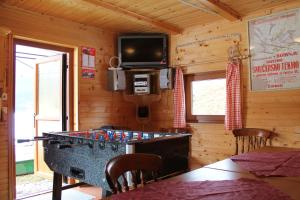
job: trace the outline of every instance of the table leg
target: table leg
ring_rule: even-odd
[[[102,189],[102,198],[108,197],[112,195],[112,192],[107,190],[103,188]]]
[[[53,183],[53,187],[52,200],[61,200],[62,186],[62,175],[58,173],[54,172]]]

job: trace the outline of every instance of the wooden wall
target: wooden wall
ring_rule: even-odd
[[[246,17],[241,21],[233,22],[229,22],[225,20],[206,25],[197,26],[187,29],[180,35],[173,36],[171,43],[172,64],[182,64],[186,66],[185,73],[191,73],[204,72],[218,70],[224,70],[227,62],[227,49],[238,39],[218,39],[209,41],[199,45],[189,46],[183,47],[176,50],[175,47],[186,42],[199,41],[228,34],[237,33],[241,34],[240,48],[243,54],[248,54],[248,47],[247,24],[249,19],[286,9],[300,7],[300,3],[287,4],[283,7],[275,7],[271,9],[256,12]],[[244,60],[242,69],[243,93],[243,118],[245,127],[258,127],[268,129],[275,129],[278,135],[273,141],[273,145],[279,146],[300,147],[300,89],[291,90],[262,92],[251,92],[249,88],[249,81],[248,60]],[[234,153],[234,140],[230,131],[225,131],[224,124],[218,124],[197,123],[188,125],[192,128],[192,167],[197,167],[226,158]],[[172,93],[163,95],[161,102],[157,104],[154,112],[159,112],[163,115],[157,115],[157,122],[154,126],[171,126],[173,117],[172,106]]]
[[[7,109],[11,103],[11,95],[6,98],[2,98],[4,93],[5,94],[9,93],[10,89],[12,89],[8,87],[8,79],[5,77],[8,72],[8,65],[10,58],[9,53],[9,49],[11,49],[11,35],[9,35],[9,29],[0,26],[0,91],[0,120],[0,176],[0,199],[7,199],[9,193],[8,192],[9,178],[8,180],[9,174],[9,167],[8,162],[11,155],[9,152],[9,142],[10,140],[8,134],[8,129],[10,124],[8,118],[7,111],[3,112],[5,107]]]
[[[73,124],[81,129],[96,128],[105,124],[112,124],[135,129],[154,130],[161,128],[172,127],[173,113],[172,108],[173,104],[172,91],[163,91],[160,100],[151,103],[151,114],[152,120],[144,125],[135,123],[135,104],[124,101],[121,93],[113,93],[105,90],[106,72],[109,57],[115,53],[115,33],[101,29],[91,27],[55,18],[0,6],[0,26],[7,26],[19,37],[27,38],[54,43],[69,47],[75,48],[77,53],[80,46],[96,47],[96,76],[94,80],[81,80],[78,55],[75,64],[75,69],[78,69],[76,76],[78,80],[78,101],[74,99],[78,104],[78,124]],[[233,22],[221,21],[207,25],[198,26],[186,29],[184,33],[171,38],[171,64],[186,64],[185,73],[191,73],[211,71],[225,69],[227,58],[227,48],[233,44],[232,40],[223,39],[210,41],[204,44],[181,49],[176,55],[175,46],[179,44],[226,34],[237,33],[242,34],[240,45],[244,53],[248,53],[247,23],[248,19],[284,9],[296,7],[300,7],[300,2],[269,10],[259,11],[248,16],[242,21]],[[300,147],[300,90],[290,90],[270,92],[253,92],[249,91],[248,68],[248,63],[246,59],[243,63],[243,116],[245,127],[260,127],[268,129],[275,128],[278,136],[272,144],[283,146]],[[210,124],[200,123],[198,124],[189,124],[192,130],[192,165],[196,167],[222,159],[234,153],[233,139],[231,132],[225,131],[223,124]],[[7,165],[6,150],[0,147],[0,199],[6,199],[8,192],[8,173],[5,167],[2,172],[2,167]],[[7,127],[0,125],[0,139],[8,137]],[[4,140],[3,147],[7,144]]]
[[[0,4],[0,26],[5,26],[10,28],[15,36],[32,39],[39,41],[48,42],[74,48],[76,53],[81,46],[93,47],[96,48],[96,75],[94,80],[89,80],[81,79],[80,72],[80,68],[77,67],[80,62],[79,56],[75,54],[75,69],[78,69],[78,102],[75,98],[75,104],[78,105],[79,119],[79,124],[75,122],[74,126],[79,126],[80,130],[96,128],[106,124],[112,124],[122,126],[128,126],[135,123],[129,120],[135,116],[135,108],[132,103],[124,102],[121,94],[109,92],[105,90],[106,82],[106,70],[109,58],[115,53],[115,41],[116,33],[71,22],[43,15],[35,14],[25,11],[1,7]],[[7,140],[9,132],[1,123],[0,130],[0,190],[0,199],[6,200],[8,192],[8,178],[7,165],[8,161],[7,150],[8,144]],[[0,44],[3,45],[2,40]],[[76,73],[75,78],[77,77]]]

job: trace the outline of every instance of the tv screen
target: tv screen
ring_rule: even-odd
[[[124,67],[166,67],[168,58],[167,57],[168,50],[167,45],[167,35],[134,35],[128,36],[120,36],[118,40],[118,55],[121,60],[121,66]]]

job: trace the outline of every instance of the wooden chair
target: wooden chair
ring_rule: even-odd
[[[273,133],[273,132],[268,130],[255,128],[243,128],[241,129],[237,129],[233,130],[233,134],[234,134],[236,140],[236,144],[235,155],[240,154],[238,153],[243,153],[246,151],[248,152],[255,149],[263,147],[267,145],[267,141],[269,140],[271,146],[271,140],[270,140]]]
[[[149,171],[153,181],[157,181],[158,173],[162,166],[162,159],[160,156],[153,154],[137,153],[129,154],[121,155],[111,159],[106,165],[105,169],[105,173],[108,184],[114,194],[129,190],[129,186],[128,181],[126,177],[129,174],[125,173],[129,171],[132,179],[133,186],[135,189],[140,182],[142,185],[146,184],[145,176],[149,177]],[[123,177],[123,184],[121,187],[119,180]]]

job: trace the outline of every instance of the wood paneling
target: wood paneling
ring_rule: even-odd
[[[239,13],[230,7],[226,4],[222,3],[221,1],[211,0],[200,0],[201,4],[215,12],[219,14],[218,15],[222,16],[222,17],[231,21],[234,21],[238,19],[241,19],[241,17]]]
[[[75,48],[75,77],[78,96],[74,106],[78,108],[78,125],[75,120],[74,127],[78,126],[81,130],[85,129],[96,128],[102,125],[109,124],[143,130],[155,130],[172,127],[173,113],[173,94],[171,90],[162,91],[160,99],[150,104],[151,122],[144,124],[136,123],[135,104],[125,101],[121,93],[108,92],[105,88],[106,80],[106,71],[110,57],[115,54],[115,46],[116,32],[106,31],[110,29],[120,31],[161,31],[138,21],[124,18],[79,0],[71,1],[50,0],[46,1],[36,1],[6,0],[0,3],[0,24],[8,27],[20,38],[25,38]],[[203,42],[193,46],[175,49],[176,45],[226,34],[237,33],[241,34],[240,46],[244,54],[248,53],[247,19],[288,8],[300,7],[299,1],[285,0],[276,1],[250,0],[239,1],[231,0],[222,0],[243,16],[243,21],[229,22],[218,16],[208,14],[186,6],[177,1],[169,0],[164,1],[156,0],[143,1],[135,0],[126,1],[106,0],[119,6],[160,21],[167,22],[185,30],[181,35],[171,37],[171,65],[182,64],[186,66],[185,73],[191,73],[224,70],[227,62],[227,48],[238,40],[219,39]],[[274,139],[273,144],[292,147],[299,147],[300,143],[300,94],[299,90],[291,90],[271,92],[249,92],[248,63],[244,59],[243,64],[243,75],[244,111],[243,116],[246,127],[259,127],[269,129],[275,129],[279,136]],[[230,131],[225,131],[223,124],[189,124],[192,130],[192,165],[196,167],[222,159],[234,153],[234,139]],[[6,169],[8,161],[8,137],[7,124],[0,122],[0,146],[5,148],[0,148],[0,164],[4,171],[0,170],[0,199],[7,199],[8,193],[8,173]],[[82,79],[80,67],[80,46],[96,47],[96,75],[94,80]],[[293,2],[282,7],[260,10],[254,14],[248,15],[259,7],[266,8],[289,2]],[[204,24],[217,20],[221,20],[208,25]],[[92,27],[88,25],[98,26],[104,29]],[[2,62],[1,74],[3,68]]]
[[[74,92],[79,94],[78,99],[75,103],[75,106],[78,106],[78,125],[76,120],[73,125],[74,127],[78,126],[80,130],[84,130],[93,128],[97,128],[103,125],[112,124],[118,126],[134,126],[135,122],[129,119],[135,119],[135,106],[129,102],[124,102],[121,93],[108,92],[106,89],[106,71],[109,59],[115,52],[115,45],[116,33],[106,31],[102,29],[86,26],[76,23],[56,18],[43,15],[38,15],[21,11],[17,9],[6,8],[0,6],[0,24],[8,27],[12,30],[13,34],[19,38],[26,39],[68,47],[75,48],[77,54],[74,61],[75,67],[75,79],[79,79],[77,85],[78,90]],[[0,184],[0,199],[8,199],[8,166],[8,150],[8,138],[10,132],[2,126],[7,126],[7,123],[0,122]],[[92,80],[81,78],[80,57],[80,51],[81,46],[96,47],[96,77]],[[1,75],[5,65],[1,62]],[[0,40],[1,48],[4,42]]]
[[[3,24],[11,28],[14,34],[20,37],[33,38],[38,41],[44,41],[69,47],[78,48],[78,53],[81,46],[87,46],[96,48],[96,74],[95,79],[91,80],[87,79],[82,79],[80,75],[81,72],[79,66],[81,61],[79,55],[74,57],[79,57],[79,59],[75,61],[75,68],[79,69],[78,72],[79,81],[78,88],[79,95],[78,99],[79,121],[79,129],[85,129],[96,128],[105,124],[113,124],[123,126],[127,126],[128,116],[134,114],[135,106],[129,103],[124,102],[121,93],[114,93],[106,91],[106,70],[108,67],[109,58],[115,53],[115,41],[116,33],[112,32],[108,32],[101,29],[85,26],[56,18],[28,13],[13,9],[0,7],[0,24]],[[125,112],[118,112],[119,109]]]
[[[74,0],[70,1],[62,0],[49,0],[45,1],[27,0],[2,0],[4,6],[15,7],[40,14],[63,18],[86,25],[90,25],[121,32],[163,32],[165,31],[170,33],[177,29],[179,30],[201,24],[205,24],[225,18],[230,19],[236,19],[245,16],[251,12],[263,8],[267,8],[298,0],[242,0],[238,1],[234,0],[219,0],[221,1],[212,0],[190,1],[190,2],[199,4],[200,7],[206,7],[215,10],[219,14],[210,14],[194,7],[185,4],[177,0],[142,0],[128,0],[124,1],[110,0],[101,1],[95,0]],[[171,29],[166,29],[164,27],[171,27]],[[99,5],[106,5],[104,7]]]
[[[300,147],[300,119],[300,89],[290,90],[266,92],[251,92],[249,88],[249,83],[248,60],[243,60],[242,74],[243,90],[243,118],[245,127],[253,127],[269,129],[274,129],[278,135],[273,141],[273,145],[277,146]],[[235,43],[235,39],[222,39],[210,40],[201,44],[187,46],[176,49],[175,46],[185,43],[204,40],[226,34],[241,33],[240,47],[243,54],[248,54],[247,20],[240,22],[229,22],[224,20],[207,25],[196,26],[185,30],[181,35],[172,36],[171,43],[171,65],[184,65],[186,74],[221,70],[225,70],[227,61],[227,49]],[[223,124],[192,123],[188,125],[192,128],[192,167],[194,168],[220,160],[234,154],[234,138],[230,131],[226,131]],[[153,112],[157,114],[153,122],[152,127],[171,127],[173,118],[172,105],[172,92],[162,96],[161,102],[156,104]],[[281,7],[273,7],[272,12],[300,7],[300,2],[295,3],[291,3]],[[271,10],[264,10],[245,17],[247,19],[262,16]],[[167,109],[167,112],[162,112]]]
[[[8,161],[10,157],[8,150],[9,150],[9,143],[8,130],[9,126],[8,119],[8,115],[2,112],[2,119],[0,116],[0,199],[9,199],[8,193],[9,194],[8,190],[9,182],[9,163]],[[0,27],[0,89],[2,92],[9,93],[10,89],[12,89],[8,87],[8,77],[7,79],[8,71],[8,63],[9,57],[8,53],[10,48],[9,43],[8,37],[9,33],[8,29]],[[10,94],[7,100],[1,100],[1,106],[8,108],[10,99]]]
[[[287,4],[293,2],[297,2],[294,0],[275,0],[277,1],[271,0],[242,0],[238,1],[234,0],[222,0],[222,2],[226,4],[231,6],[231,8],[232,8],[240,13],[244,16],[250,15],[253,11],[264,9],[272,8],[273,7],[277,7],[278,5],[282,5]]]

